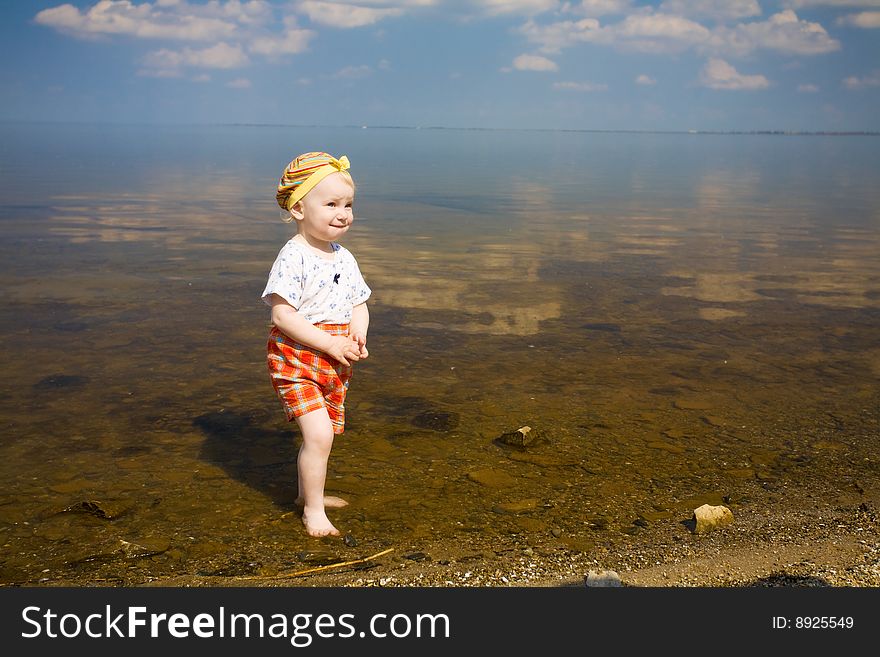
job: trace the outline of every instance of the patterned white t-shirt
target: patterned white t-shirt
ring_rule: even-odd
[[[332,260],[322,257],[292,238],[281,249],[270,271],[268,281],[261,298],[267,305],[271,305],[270,294],[277,294],[283,298],[311,323],[333,323],[344,324],[350,322],[353,307],[366,301],[371,293],[351,252],[336,243],[331,243],[335,252]]]

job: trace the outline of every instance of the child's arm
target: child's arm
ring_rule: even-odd
[[[272,304],[271,317],[272,323],[287,336],[296,341],[325,353],[332,358],[346,366],[350,365],[349,360],[357,361],[361,358],[358,353],[357,344],[353,342],[351,337],[338,335],[332,335],[323,331],[312,324],[300,314],[286,300],[274,293],[271,297]]]
[[[352,340],[356,342],[359,348],[359,355],[360,359],[364,359],[368,357],[368,352],[366,348],[366,342],[369,323],[369,312],[365,302],[353,307],[349,333]]]

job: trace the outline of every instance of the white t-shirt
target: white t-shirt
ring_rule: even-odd
[[[354,257],[348,250],[336,243],[330,243],[335,252],[332,260],[324,258],[296,240],[291,238],[281,249],[271,269],[262,298],[267,305],[271,305],[270,294],[277,294],[283,298],[311,323],[333,323],[344,324],[350,322],[353,307],[365,302],[372,292],[364,280]]]

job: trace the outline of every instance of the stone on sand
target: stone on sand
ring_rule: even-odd
[[[621,587],[622,583],[618,573],[612,570],[590,570],[584,579],[585,586],[590,587]]]
[[[705,504],[694,510],[692,519],[694,523],[693,533],[706,533],[715,529],[733,522],[733,515],[728,507],[721,505],[716,506]]]

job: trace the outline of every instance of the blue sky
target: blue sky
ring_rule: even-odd
[[[258,123],[626,130],[880,130],[880,0],[587,0],[563,3],[557,0],[301,0],[274,2],[259,0],[107,0],[72,3],[10,0],[2,4],[2,120],[168,123]]]

